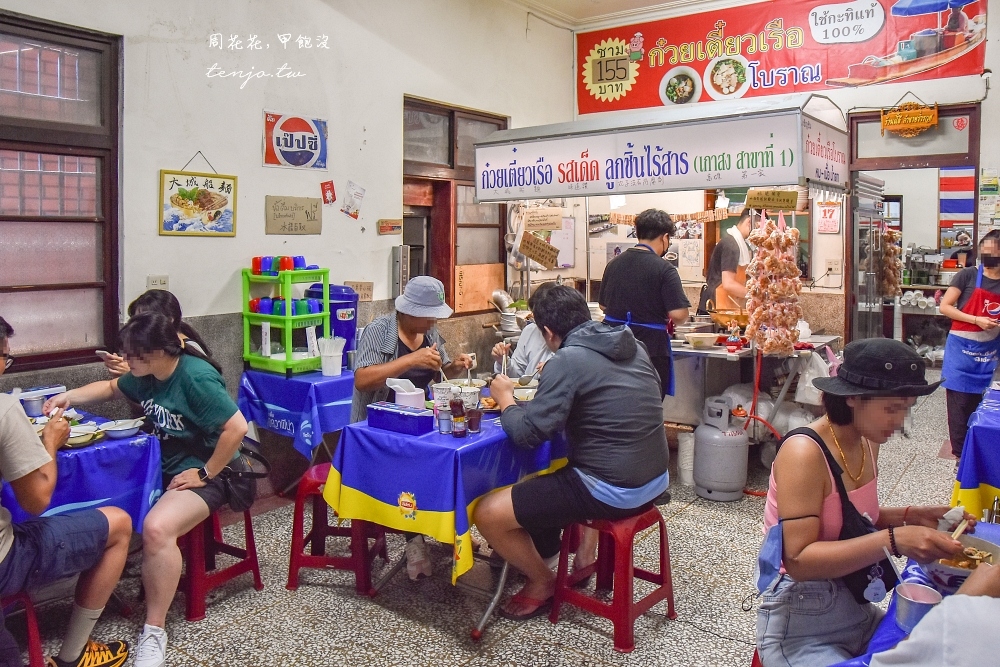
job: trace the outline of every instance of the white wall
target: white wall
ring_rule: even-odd
[[[939,244],[938,220],[939,214],[939,173],[937,168],[931,169],[886,170],[866,172],[872,176],[885,181],[884,194],[902,196],[903,228],[903,246],[913,243],[918,247],[938,248]]]
[[[388,299],[390,250],[400,237],[376,235],[377,219],[402,217],[402,102],[406,94],[510,116],[511,127],[569,121],[573,114],[572,33],[540,21],[513,5],[489,0],[297,0],[137,1],[115,0],[1,0],[2,8],[67,24],[124,35],[124,107],[121,151],[123,306],[145,289],[146,274],[166,274],[188,317],[241,310],[239,272],[255,254],[305,254],[310,262],[331,268],[331,280],[374,280],[374,299]],[[237,237],[225,239],[162,237],[157,234],[157,176],[160,168],[180,168],[200,149],[219,172],[238,175]],[[315,172],[261,167],[262,110],[315,115],[329,121],[329,171]],[[333,178],[340,199],[350,179],[366,189],[360,220],[354,222],[335,207],[324,207],[322,236],[264,236],[264,195],[320,196],[319,182]],[[256,79],[240,90],[240,80],[205,78],[213,62],[225,69],[274,71],[284,64],[307,75],[297,79]],[[257,35],[271,46],[263,51],[218,51],[207,47],[210,33]],[[300,49],[293,45],[297,35],[329,35],[330,50]],[[292,33],[292,41],[283,50],[276,34]],[[209,167],[197,159],[189,168],[206,172]]]

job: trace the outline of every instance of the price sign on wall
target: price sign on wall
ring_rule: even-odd
[[[840,202],[821,202],[816,204],[817,226],[817,233],[824,234],[840,234],[841,206]]]
[[[558,207],[541,207],[539,208],[529,208],[524,211],[524,228],[528,231],[549,231],[562,229],[562,209]]]
[[[748,191],[746,202],[746,206],[753,209],[764,209],[795,210],[798,198],[798,192],[793,190],[784,190],[762,189],[753,188]]]
[[[371,302],[373,299],[373,282],[345,281],[345,285],[355,291],[359,297],[359,302]]]

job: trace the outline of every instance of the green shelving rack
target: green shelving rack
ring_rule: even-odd
[[[325,332],[330,332],[329,269],[297,270],[280,271],[277,276],[254,275],[250,269],[243,268],[242,275],[244,348],[243,353],[244,364],[251,368],[277,373],[292,374],[318,370],[321,366],[321,360],[319,356],[293,360],[292,334],[295,329],[304,329],[311,326],[322,326]],[[288,314],[292,307],[292,284],[323,282],[322,312],[300,315]],[[250,326],[259,326],[265,322],[270,323],[273,337],[275,328],[279,330],[284,351],[284,359],[276,359],[251,351]],[[271,296],[284,298],[286,305],[286,315],[272,315],[249,312],[249,303],[252,297],[250,290],[252,284],[268,284],[277,287],[277,295],[272,292]]]

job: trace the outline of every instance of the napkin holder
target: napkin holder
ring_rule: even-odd
[[[372,427],[408,435],[419,436],[434,431],[434,412],[423,408],[410,407],[387,402],[379,402],[367,405],[367,413],[368,425]]]

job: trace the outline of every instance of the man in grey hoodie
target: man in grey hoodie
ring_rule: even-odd
[[[498,374],[490,389],[502,412],[501,424],[512,441],[519,447],[535,447],[564,431],[568,442],[568,465],[552,474],[535,477],[482,498],[473,517],[481,533],[502,557],[528,577],[526,585],[500,611],[505,617],[520,620],[546,613],[553,592],[555,577],[541,556],[557,553],[560,531],[569,524],[590,519],[620,519],[645,511],[668,486],[668,449],[663,425],[659,377],[645,349],[626,326],[613,326],[592,321],[586,302],[578,292],[563,285],[547,291],[534,309],[535,321],[554,356],[546,363],[535,398],[524,406],[515,404],[511,379]]]

